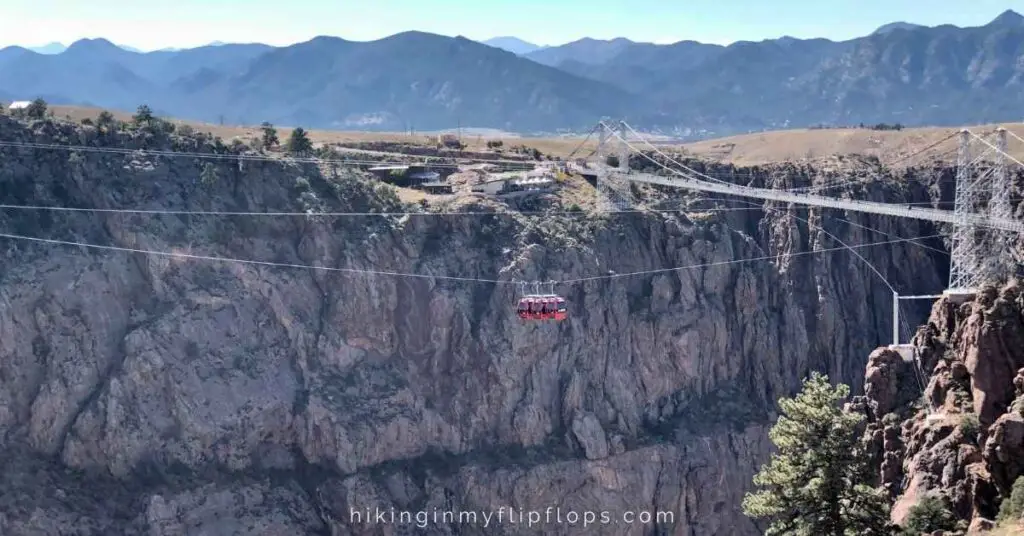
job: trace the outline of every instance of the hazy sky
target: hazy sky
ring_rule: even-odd
[[[359,41],[372,40],[410,29],[481,40],[496,36],[513,35],[538,44],[561,44],[586,36],[602,39],[617,37],[667,43],[685,39],[724,44],[740,40],[758,40],[783,36],[845,39],[868,34],[882,24],[899,20],[929,25],[948,23],[964,26],[983,25],[1008,8],[1024,11],[1024,0],[514,0],[100,0],[3,0],[0,12],[0,45],[36,46],[55,41],[67,44],[84,37],[101,37],[144,50],[202,45],[213,41],[254,42],[282,45],[305,41],[318,35],[332,35]]]

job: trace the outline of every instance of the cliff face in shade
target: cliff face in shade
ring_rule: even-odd
[[[867,352],[890,337],[890,291],[864,263],[849,253],[805,254],[837,245],[828,235],[792,217],[808,218],[851,245],[940,233],[927,224],[848,214],[823,220],[821,211],[757,209],[726,212],[558,216],[242,217],[2,210],[0,232],[120,247],[329,267],[493,279],[569,279],[698,265],[702,268],[588,282],[560,288],[571,304],[570,319],[559,324],[523,324],[513,315],[514,286],[477,282],[408,278],[197,260],[6,240],[0,241],[0,432],[5,454],[0,479],[0,531],[4,534],[397,534],[396,527],[352,520],[351,511],[380,508],[416,511],[587,510],[619,517],[626,511],[672,511],[674,523],[656,525],[482,524],[429,523],[428,533],[758,534],[757,527],[740,513],[739,502],[770,448],[766,433],[776,399],[791,393],[812,368],[859,386]],[[190,210],[357,211],[403,209],[388,189],[351,175],[325,176],[312,167],[223,159],[201,180],[201,160],[160,156],[0,148],[0,194],[6,204]],[[0,117],[0,140],[232,153],[205,138],[172,136],[156,131],[110,132],[50,122],[27,125]],[[906,243],[863,248],[858,251],[904,293],[927,293],[942,288],[944,256]],[[926,200],[946,171],[882,182],[861,196],[902,202]],[[814,168],[789,165],[748,170],[752,183],[791,187],[822,179]],[[732,260],[775,255],[777,260],[729,264]]]
[[[913,340],[913,351],[919,356],[921,371],[889,349],[879,349],[871,355],[866,373],[866,396],[854,400],[851,407],[870,416],[865,437],[872,442],[880,468],[879,482],[887,488],[894,501],[892,519],[900,524],[925,495],[936,494],[946,499],[956,519],[973,529],[991,528],[996,519],[1001,501],[1009,497],[1013,482],[1024,474],[1024,296],[1017,280],[1002,288],[988,287],[974,299],[960,304],[944,299],[935,304],[927,325],[920,328]]]

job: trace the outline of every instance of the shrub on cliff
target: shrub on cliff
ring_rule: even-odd
[[[957,520],[953,515],[948,504],[943,498],[933,495],[927,495],[911,508],[903,525],[903,535],[908,536],[918,536],[922,534],[930,534],[936,531],[951,531],[955,529]]]
[[[859,441],[858,426],[864,416],[844,412],[839,405],[849,395],[849,387],[841,384],[832,388],[826,376],[814,372],[804,383],[802,391],[794,398],[779,400],[781,415],[769,434],[778,451],[754,478],[754,484],[763,488],[755,493],[748,493],[743,502],[744,513],[749,517],[772,519],[765,535],[810,534],[823,536],[874,535],[889,535],[893,533],[889,518],[889,506],[884,492],[864,484],[869,466],[869,456]]]
[[[1024,475],[1016,479],[1012,488],[1011,494],[1008,498],[1004,499],[1001,505],[998,518],[1000,522],[1006,523],[1024,519]]]

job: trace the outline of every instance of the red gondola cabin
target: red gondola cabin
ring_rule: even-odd
[[[566,301],[563,297],[557,296],[528,296],[520,299],[517,308],[517,316],[522,319],[527,320],[565,320],[567,317],[567,306]]]

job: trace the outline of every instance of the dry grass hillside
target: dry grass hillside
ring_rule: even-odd
[[[903,129],[899,131],[879,131],[867,129],[802,129],[750,134],[703,141],[685,145],[686,150],[694,155],[741,165],[755,165],[808,158],[812,159],[838,154],[855,154],[878,157],[883,163],[903,163],[919,165],[932,160],[956,161],[957,138],[938,143],[957,132],[959,128],[924,127]],[[1008,153],[1024,161],[1024,143],[1010,135],[1008,139]],[[1024,139],[1024,123],[998,125]],[[997,125],[980,125],[968,127],[972,132],[982,135],[993,132]],[[918,155],[914,154],[925,149],[929,149]]]
[[[880,131],[868,129],[800,129],[740,135],[679,145],[658,143],[664,149],[682,150],[695,156],[741,165],[758,165],[776,162],[819,158],[837,154],[855,154],[878,157],[882,162],[919,165],[935,160],[955,161],[957,142],[955,138],[938,143],[959,129],[955,128],[924,127],[892,131]],[[428,136],[420,134],[310,130],[313,143],[344,143],[389,142],[426,146]],[[523,144],[553,156],[565,157],[581,144],[583,138],[507,138],[502,140],[508,146]],[[229,139],[237,137],[245,139],[259,137],[259,127],[222,125],[191,121],[173,120]],[[54,105],[50,107],[56,116],[74,119],[95,118],[101,110],[94,108]],[[486,150],[486,142],[495,138],[477,135],[465,135],[463,140],[471,151]],[[1024,141],[1008,136],[1009,153],[1024,162]],[[1024,139],[1024,123],[1000,125]],[[983,134],[992,132],[996,125],[969,126],[974,133]],[[596,148],[596,136],[584,143],[581,155]],[[132,113],[111,111],[118,119],[130,119]],[[283,140],[290,134],[291,128],[279,127],[279,134]]]
[[[979,534],[986,534],[989,536],[1024,536],[1024,525],[1019,524],[1015,526],[1008,526],[1000,527],[990,532]]]
[[[370,142],[389,142],[413,145],[426,145],[428,138],[437,138],[423,134],[411,134],[391,132],[367,132],[316,130],[308,130],[313,143],[326,143],[330,144]],[[537,149],[546,154],[564,157],[573,151],[583,140],[583,138],[507,138],[503,140],[506,145],[526,145]],[[261,136],[259,126],[221,125],[196,121],[172,119],[174,123],[190,125],[199,130],[212,133],[226,139],[236,138],[247,139]],[[72,106],[50,105],[56,117],[68,117],[77,121],[87,118],[94,119],[102,109]],[[467,150],[474,151],[486,150],[487,140],[496,139],[478,135],[463,135],[463,141],[467,146]],[[133,113],[109,110],[119,120],[130,120]],[[283,140],[289,136],[292,128],[277,126],[279,136]],[[585,146],[589,150],[596,148],[596,140],[589,140]]]

